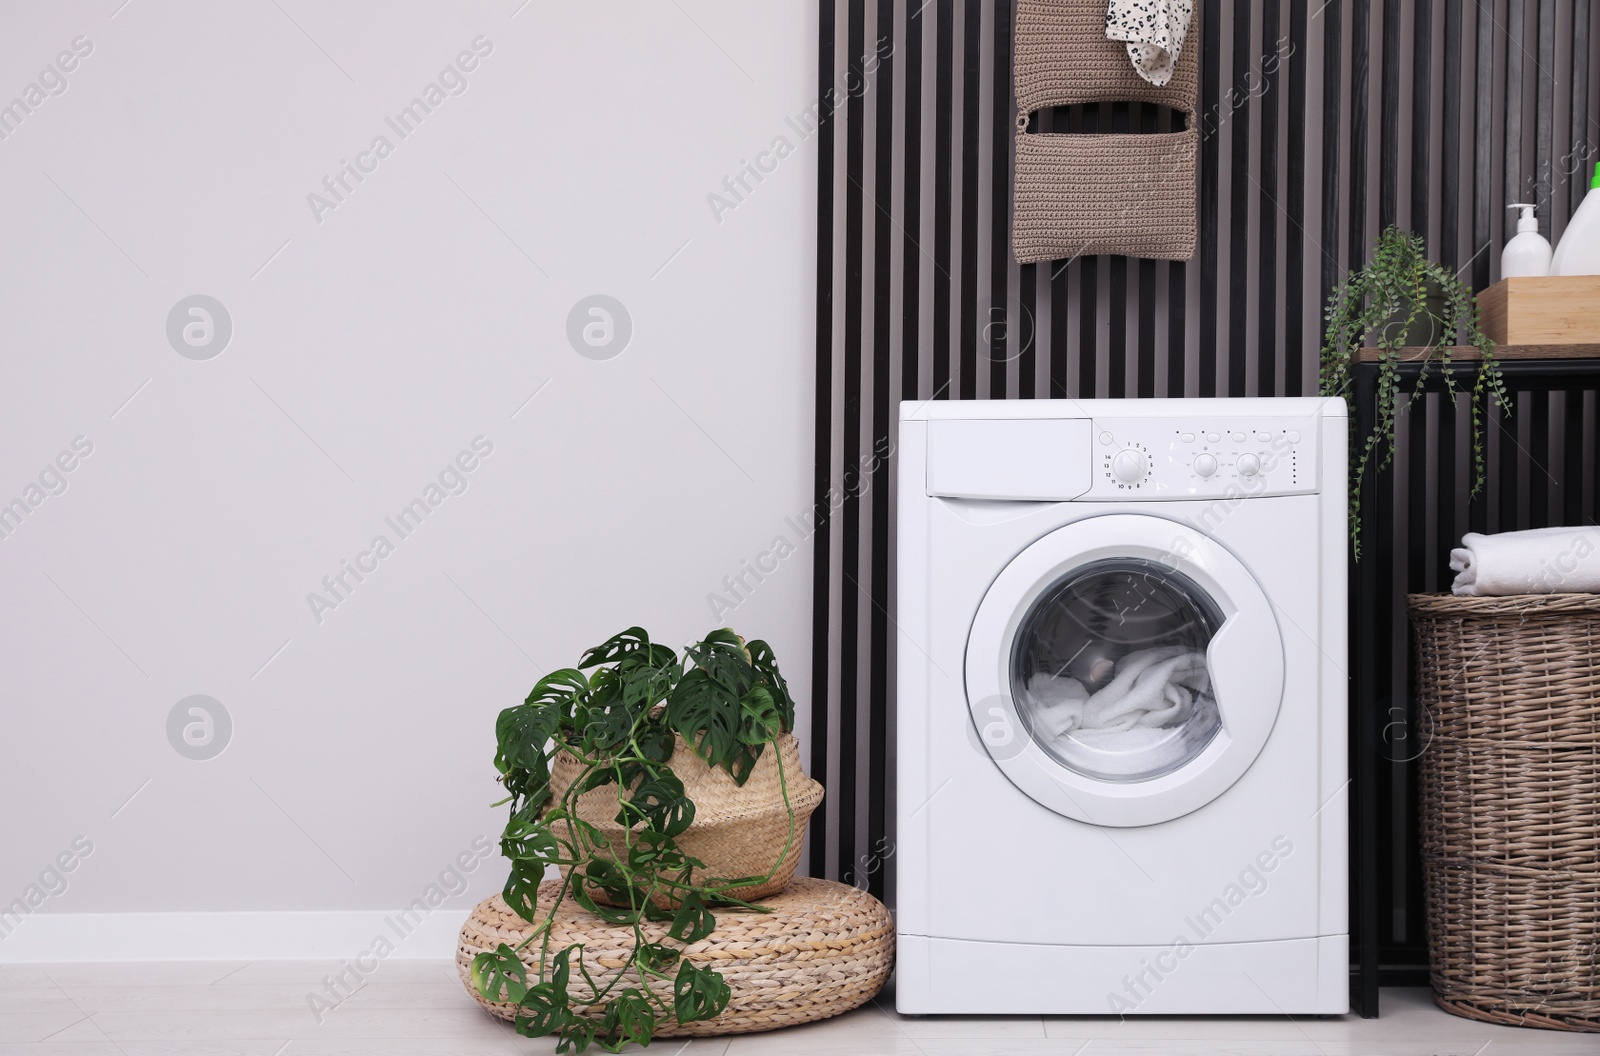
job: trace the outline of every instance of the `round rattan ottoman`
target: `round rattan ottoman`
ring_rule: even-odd
[[[670,1015],[659,1019],[654,1036],[700,1036],[755,1032],[824,1019],[858,1007],[874,997],[885,983],[893,964],[894,928],[886,907],[869,894],[848,885],[811,878],[796,878],[781,892],[761,900],[769,913],[716,909],[717,927],[711,937],[686,947],[685,956],[696,965],[715,967],[731,986],[729,1006],[715,1019],[679,1025]],[[478,903],[460,933],[456,958],[462,980],[474,999],[499,1018],[514,1019],[516,1005],[489,1002],[476,992],[469,975],[472,957],[504,943],[515,947],[532,929],[497,895]],[[585,962],[603,987],[633,947],[632,929],[612,927],[568,900],[557,914],[551,938],[552,950],[578,942],[585,945]],[[540,887],[539,911],[546,913],[559,884],[547,882]],[[536,944],[521,952],[532,982],[538,955]],[[655,942],[666,926],[646,923],[646,937]],[[673,998],[669,981],[658,990],[670,1006]]]
[[[1428,743],[1421,759],[1423,856],[1432,979],[1436,1002],[1450,1013],[1493,1023],[1600,1032],[1600,596],[1568,594],[1497,597],[1410,596],[1410,612],[1418,646],[1417,679]]]

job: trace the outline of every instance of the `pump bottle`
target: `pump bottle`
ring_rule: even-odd
[[[1502,254],[1501,267],[1502,278],[1534,276],[1545,276],[1551,274],[1552,248],[1549,243],[1539,232],[1533,204],[1523,203],[1513,203],[1507,208],[1523,210],[1517,226],[1518,233],[1506,243]]]

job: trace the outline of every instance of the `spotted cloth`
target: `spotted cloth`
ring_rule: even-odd
[[[1107,39],[1125,42],[1134,70],[1146,81],[1160,88],[1167,85],[1180,58],[1193,13],[1194,0],[1109,0],[1105,31]]]

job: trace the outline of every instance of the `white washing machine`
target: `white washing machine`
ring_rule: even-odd
[[[904,1013],[1131,1014],[1307,1014],[1347,1012],[1346,407],[1339,399],[1233,400],[995,401],[906,403],[901,405],[898,550],[897,1009]]]

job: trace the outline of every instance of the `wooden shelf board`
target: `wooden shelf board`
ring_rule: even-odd
[[[1553,345],[1501,345],[1495,351],[1496,358],[1503,361],[1526,359],[1579,359],[1600,358],[1600,344],[1557,344]],[[1400,348],[1399,352],[1401,361],[1413,361],[1421,359],[1432,350],[1437,358],[1437,351],[1420,346]],[[1451,349],[1452,360],[1466,361],[1479,359],[1477,349],[1472,346],[1456,346]],[[1360,362],[1376,362],[1380,355],[1380,349],[1364,347],[1360,351]]]

